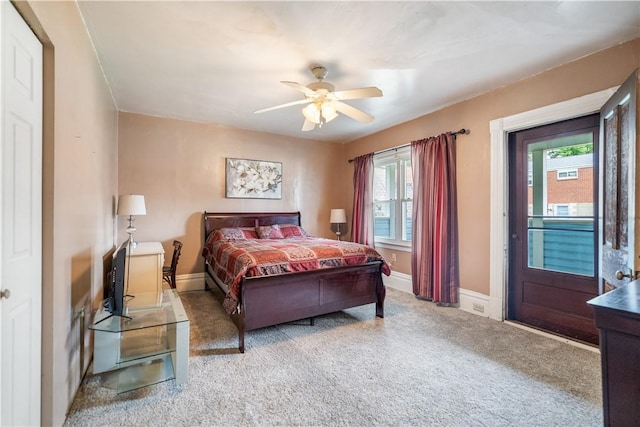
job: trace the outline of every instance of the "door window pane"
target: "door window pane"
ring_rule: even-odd
[[[591,276],[595,275],[594,258],[594,226],[595,222],[594,199],[593,139],[591,133],[532,143],[528,145],[528,168],[527,172],[528,185],[528,267]]]

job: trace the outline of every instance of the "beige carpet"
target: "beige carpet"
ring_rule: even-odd
[[[212,293],[198,291],[181,293],[183,303],[191,321],[191,344],[188,383],[180,388],[171,381],[119,395],[101,385],[101,375],[87,376],[74,402],[65,425],[72,426],[124,425],[301,426],[580,426],[602,426],[600,379],[600,356],[596,353],[456,309],[439,307],[402,292],[388,289],[384,319],[375,318],[373,304],[317,318],[314,326],[300,322],[248,332],[246,354],[237,353],[237,332]]]

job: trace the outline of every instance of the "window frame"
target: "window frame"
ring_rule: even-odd
[[[375,221],[375,214],[373,211],[377,202],[385,202],[394,201],[393,207],[395,210],[395,223],[393,224],[395,231],[395,238],[390,238],[375,236],[375,225],[374,228],[374,243],[376,247],[391,248],[403,251],[411,252],[411,240],[403,240],[403,204],[406,202],[413,202],[413,198],[407,198],[405,193],[406,189],[406,164],[407,160],[411,165],[411,154],[410,145],[390,151],[374,155],[374,175],[376,168],[386,166],[392,164],[396,164],[395,197],[389,200],[376,200],[375,193],[373,199],[372,213]]]
[[[565,180],[574,180],[578,179],[578,177],[579,173],[578,168],[563,168],[565,169],[561,169],[557,170],[557,174],[556,176],[558,181]],[[566,176],[561,176],[561,174],[566,174]]]
[[[571,208],[570,210],[570,206],[567,202],[562,204],[555,204],[554,207],[554,216],[570,216]],[[566,208],[566,213],[561,213],[558,211],[562,210],[565,210]]]

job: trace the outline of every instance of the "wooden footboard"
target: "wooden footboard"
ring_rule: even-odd
[[[231,316],[239,331],[239,351],[244,352],[245,348],[244,337],[246,331],[326,314],[349,308],[372,303],[376,304],[376,316],[384,318],[384,301],[386,292],[381,275],[382,262],[374,262],[359,266],[336,268],[289,274],[244,278],[241,287],[240,304],[240,313]],[[221,287],[219,283],[210,273],[207,267],[207,286],[211,282]]]

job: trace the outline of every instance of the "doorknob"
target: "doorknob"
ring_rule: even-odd
[[[10,290],[6,289],[4,290],[0,290],[0,299],[6,298],[7,300],[10,296]]]
[[[621,280],[626,277],[627,278],[634,279],[636,278],[634,273],[632,269],[629,269],[627,274],[626,272],[626,274],[619,270],[615,272],[617,280]]]

